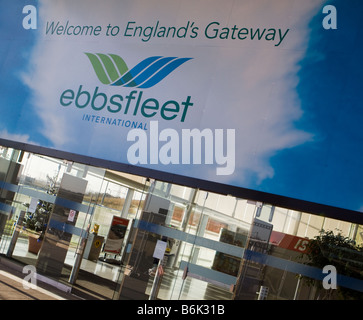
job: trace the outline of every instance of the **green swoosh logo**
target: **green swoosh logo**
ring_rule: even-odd
[[[120,57],[116,55],[112,54],[99,54],[85,53],[89,59],[99,80],[100,80],[102,84],[108,85],[112,83],[118,79],[129,70],[124,60]]]

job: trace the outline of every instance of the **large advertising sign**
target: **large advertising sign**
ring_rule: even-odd
[[[361,144],[363,140],[362,119],[362,43],[360,39],[363,9],[363,2],[359,0],[254,0],[226,1],[106,0],[14,1],[0,0],[0,141],[13,141],[29,146],[38,146],[45,150],[55,150],[174,174],[355,211],[362,211],[361,182],[363,178]]]

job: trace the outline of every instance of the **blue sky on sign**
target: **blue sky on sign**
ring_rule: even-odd
[[[35,5],[37,1],[10,1],[0,0],[0,38],[3,44],[9,43],[9,45],[0,45],[0,72],[2,76],[0,78],[0,101],[2,108],[6,107],[6,112],[2,112],[0,120],[0,133],[3,138],[12,137],[17,138],[23,142],[32,142],[38,144],[49,144],[49,141],[40,134],[38,128],[42,125],[39,121],[39,117],[34,113],[33,106],[31,100],[31,90],[22,82],[22,74],[30,71],[29,61],[35,44],[36,35],[34,31],[25,30],[22,26],[23,15],[22,10],[25,5]],[[29,132],[32,132],[32,137],[29,136]]]
[[[350,208],[363,211],[362,185],[363,179],[363,153],[362,149],[363,141],[363,113],[362,109],[363,93],[363,59],[362,29],[363,3],[359,1],[330,1],[337,8],[338,18],[338,30],[326,30],[322,28],[323,13],[316,15],[310,24],[312,30],[308,49],[305,57],[301,63],[301,69],[299,73],[299,83],[297,88],[304,116],[296,123],[297,127],[312,133],[314,137],[312,141],[293,148],[281,151],[270,160],[275,173],[272,179],[267,179],[258,187],[268,192],[282,194],[301,194],[305,201],[314,198],[316,202],[329,203],[334,206]],[[294,186],[292,191],[290,186]]]

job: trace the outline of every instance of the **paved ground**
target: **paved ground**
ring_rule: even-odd
[[[12,268],[8,263],[4,263],[0,259],[0,300],[81,300],[80,298],[74,295],[65,292],[47,284],[39,281],[36,282],[36,285],[31,286],[31,281],[26,281],[25,277],[31,274],[23,273],[17,268]]]

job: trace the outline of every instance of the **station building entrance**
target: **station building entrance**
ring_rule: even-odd
[[[186,299],[190,300],[273,299],[316,299],[325,293],[319,285],[308,286],[301,278],[309,278],[321,283],[324,277],[323,270],[304,264],[304,256],[309,240],[318,235],[321,229],[332,230],[362,244],[363,227],[359,224],[329,218],[249,200],[221,194],[82,164],[35,154],[0,146],[0,255],[26,265],[34,266],[38,275],[88,299],[162,299],[169,300]],[[363,292],[362,280],[352,277],[345,277],[340,284],[358,292]],[[354,260],[355,265],[363,265],[362,252]]]

